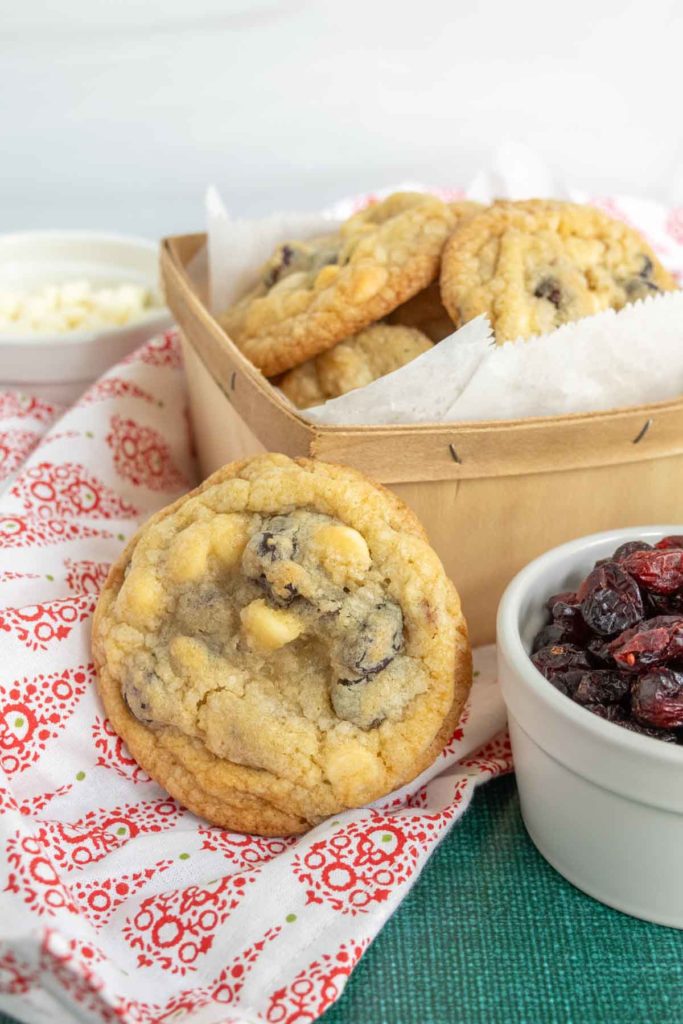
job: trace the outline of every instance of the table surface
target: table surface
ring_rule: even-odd
[[[683,1020],[683,932],[642,922],[607,908],[576,890],[545,862],[530,841],[522,823],[513,776],[490,783],[478,791],[470,811],[436,851],[417,884],[362,959],[339,1002],[323,1017],[324,1024],[457,1024],[667,1024]]]
[[[630,1024],[679,1024],[683,1018],[683,932],[641,922],[600,905],[565,882],[536,852],[522,825],[514,777],[502,778],[479,789],[470,810],[434,854],[411,893],[363,957],[340,1000],[322,1019],[323,1024]],[[0,1014],[0,1024],[11,1024],[10,1019]]]

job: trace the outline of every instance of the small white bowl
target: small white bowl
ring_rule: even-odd
[[[60,333],[15,335],[0,332],[0,389],[18,389],[63,405],[75,400],[93,380],[148,339],[171,326],[172,318],[166,307],[161,304],[143,318],[122,326]],[[145,239],[92,232],[44,231],[19,233],[0,236],[0,289],[29,289],[84,278],[95,286],[129,283],[141,285],[159,295],[158,245]]]
[[[523,819],[534,844],[549,863],[574,885],[602,902],[635,917],[683,929],[683,748],[640,735],[597,717],[556,690],[533,665],[528,654],[534,637],[548,617],[544,604],[552,594],[574,589],[598,561],[627,540],[642,539],[652,543],[668,534],[683,534],[683,525],[627,528],[593,535],[559,546],[530,563],[508,586],[499,605],[497,629],[499,679],[506,704]]]

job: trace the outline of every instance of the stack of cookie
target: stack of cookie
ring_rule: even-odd
[[[334,232],[305,241],[281,243],[262,269],[256,286],[219,318],[224,328],[247,357],[278,384],[296,407],[308,408],[367,384],[418,357],[464,323],[483,313],[489,317],[498,343],[544,333],[570,321],[677,287],[637,231],[593,208],[551,200],[499,201],[488,207],[472,202],[447,203],[423,193],[396,193],[350,217]]]

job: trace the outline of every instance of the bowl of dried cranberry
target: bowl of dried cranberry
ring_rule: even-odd
[[[542,855],[568,880],[593,897],[627,914],[683,929],[683,582],[683,525],[638,527],[597,534],[564,544],[533,561],[511,581],[500,602],[497,625],[499,677],[507,707],[522,813],[528,832]]]

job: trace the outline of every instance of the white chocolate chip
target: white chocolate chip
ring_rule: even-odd
[[[314,287],[317,290],[325,288],[331,285],[337,278],[340,271],[338,266],[334,265],[327,265],[320,270],[315,278]]]
[[[270,608],[263,599],[257,599],[241,610],[240,615],[245,632],[251,646],[267,650],[275,650],[294,640],[303,632],[305,625],[303,621],[293,613],[283,610]]]
[[[180,674],[189,675],[205,671],[208,663],[208,653],[204,644],[196,638],[182,635],[178,635],[172,639],[169,645],[169,651],[175,668]]]
[[[132,624],[147,627],[153,626],[157,616],[161,614],[165,606],[164,588],[151,572],[142,568],[132,568],[122,586],[117,601],[123,618]]]
[[[355,303],[364,303],[378,293],[388,280],[388,272],[384,267],[376,265],[358,267],[352,274],[350,286],[350,300]]]
[[[326,773],[335,796],[341,802],[349,807],[359,806],[367,800],[369,795],[382,783],[382,767],[375,754],[352,740],[345,741],[333,734],[328,737],[326,745]]]
[[[231,568],[237,564],[241,557],[248,538],[246,526],[242,517],[228,514],[216,515],[210,525],[211,551],[224,568]]]
[[[367,543],[361,534],[353,528],[342,524],[323,525],[316,533],[313,544],[315,555],[332,579],[340,585],[348,578],[357,579],[370,568],[371,558]]]
[[[209,528],[207,524],[200,522],[191,525],[180,532],[174,539],[170,547],[168,554],[167,566],[170,577],[176,582],[184,582],[196,580],[206,573],[210,542]]]
[[[17,292],[3,291],[0,295],[0,332],[28,334],[48,331],[63,332],[123,325],[139,319],[156,306],[156,300],[149,289],[133,283],[118,284],[105,287],[97,287],[85,280],[73,280],[57,285],[46,285],[32,291]]]

